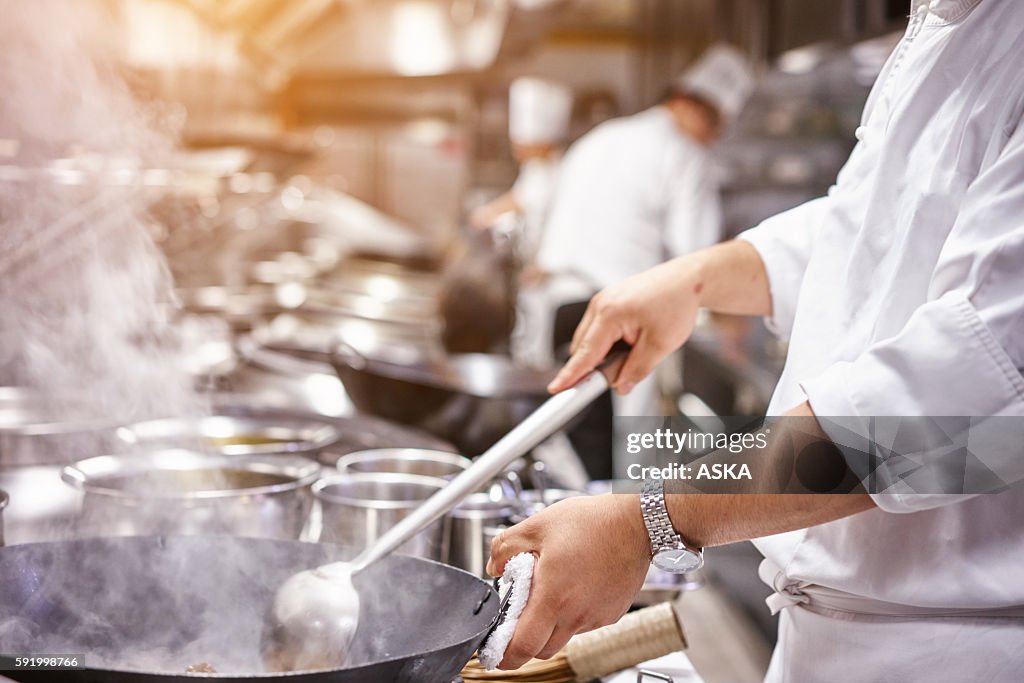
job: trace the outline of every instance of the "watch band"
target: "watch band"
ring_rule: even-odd
[[[660,479],[648,479],[644,481],[641,496],[641,512],[650,540],[652,557],[662,549],[686,547],[681,537],[675,530],[668,514],[664,492],[664,481]]]

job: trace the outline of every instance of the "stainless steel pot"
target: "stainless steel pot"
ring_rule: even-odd
[[[213,534],[286,539],[298,539],[308,519],[312,500],[309,488],[319,475],[320,467],[317,462],[296,455],[250,456],[208,455],[185,450],[166,450],[122,456],[102,456],[86,459],[64,468],[63,480],[84,493],[77,531],[83,535]]]
[[[269,455],[287,453],[300,453],[313,455],[339,439],[339,430],[328,420],[291,413],[265,411],[261,413],[251,411],[247,414],[217,414],[195,419],[172,418],[153,420],[119,428],[116,434],[126,443],[149,450],[161,448],[194,448],[204,451],[213,451],[228,455]]]
[[[449,513],[450,524],[445,557],[447,563],[481,577],[487,577],[485,569],[490,553],[491,540],[509,520],[514,513],[515,507],[507,500],[496,500],[486,493],[478,493],[467,497],[465,501]]]
[[[422,504],[425,500],[444,487],[447,482],[443,479],[407,474],[380,473],[337,474],[316,482],[312,488],[321,512],[320,541],[341,545],[354,556]],[[445,530],[444,520],[438,520],[399,548],[400,553],[437,560],[442,558]]]
[[[15,544],[36,541],[58,540],[72,537],[75,518],[80,507],[81,493],[61,483],[61,470],[64,465],[86,456],[117,450],[119,442],[115,435],[116,424],[109,420],[101,420],[90,414],[86,406],[57,400],[49,400],[39,392],[23,387],[0,387],[0,487],[10,495],[9,507],[5,510],[6,542]]]
[[[469,467],[471,463],[469,459],[455,453],[414,448],[382,448],[351,453],[340,458],[337,463],[337,470],[342,473],[389,473],[418,475],[448,479],[457,475]]]
[[[522,492],[519,496],[519,507],[513,515],[511,522],[517,523],[549,506],[566,499],[587,494],[582,492],[568,489],[529,489]]]

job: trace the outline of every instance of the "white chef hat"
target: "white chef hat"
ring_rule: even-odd
[[[531,77],[520,77],[512,82],[509,93],[509,136],[514,144],[540,144],[557,143],[568,137],[572,106],[572,91],[565,85],[544,79]]]
[[[674,91],[696,95],[716,107],[725,122],[735,118],[753,91],[755,83],[753,71],[745,57],[735,48],[725,44],[716,44],[708,49],[694,64],[674,82]]]

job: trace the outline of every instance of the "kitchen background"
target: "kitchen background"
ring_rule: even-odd
[[[870,86],[906,24],[907,3],[891,0],[186,0],[89,0],[101,46],[128,92],[93,85],[94,72],[77,63],[59,17],[40,13],[11,35],[0,80],[8,94],[0,108],[0,297],[9,314],[0,331],[0,391],[0,486],[12,496],[6,513],[8,544],[66,538],[93,524],[102,532],[154,532],[159,523],[118,526],[118,512],[81,499],[113,475],[107,462],[63,466],[117,445],[165,444],[186,438],[225,439],[255,458],[242,435],[260,411],[277,410],[286,434],[262,439],[302,442],[326,467],[348,452],[403,445],[477,455],[537,404],[544,380],[499,361],[448,367],[444,383],[424,380],[422,358],[451,351],[452,273],[469,273],[484,301],[503,311],[514,298],[509,249],[499,238],[485,244],[465,226],[469,212],[509,188],[518,173],[508,139],[508,87],[518,75],[543,76],[573,88],[572,140],[609,118],[637,112],[657,102],[669,82],[714,42],[732,42],[749,57],[758,75],[758,87],[739,119],[713,151],[724,207],[723,239],[826,191],[855,142],[854,132]],[[756,552],[746,544],[709,551],[709,571],[686,584],[652,585],[648,596],[688,592],[690,658],[705,681],[759,680],[775,631],[754,571]],[[785,352],[759,322],[722,319],[700,326],[662,389],[673,412],[696,419],[763,414]],[[108,359],[82,359],[73,339],[97,339],[136,307],[141,320],[161,320],[183,358],[156,339],[144,353],[150,365],[182,364],[189,387],[174,389],[156,369],[141,378],[111,340]],[[88,304],[79,336],[36,322],[67,318],[67,289],[54,274],[106,241],[121,241],[121,250],[79,281],[108,283]],[[95,399],[120,420],[98,424],[80,386],[68,403],[49,396],[39,377],[66,378],[89,364],[124,383],[124,400]],[[143,224],[173,277],[174,293],[151,311],[140,290],[158,291],[165,268],[117,224]],[[192,416],[191,387],[213,398],[221,422],[199,428],[153,417]],[[534,462],[521,477],[526,487],[572,488]],[[142,157],[127,161],[107,152],[122,135]],[[75,122],[78,106],[104,113],[105,125]],[[111,285],[108,276],[126,263],[133,275]],[[320,489],[321,515],[329,520],[331,494]],[[301,463],[286,474],[309,488]],[[474,258],[485,274],[474,281]],[[55,73],[66,78],[49,92]],[[501,391],[518,381],[523,391]]]

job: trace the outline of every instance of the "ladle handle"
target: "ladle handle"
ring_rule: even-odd
[[[375,561],[387,555],[459,504],[462,500],[501,473],[505,467],[560,429],[609,388],[610,384],[604,373],[614,376],[625,357],[625,353],[617,352],[608,358],[599,369],[592,372],[577,384],[549,398],[535,411],[476,459],[473,464],[427,500],[418,508],[387,531],[374,543],[353,560],[353,571],[359,571]]]

